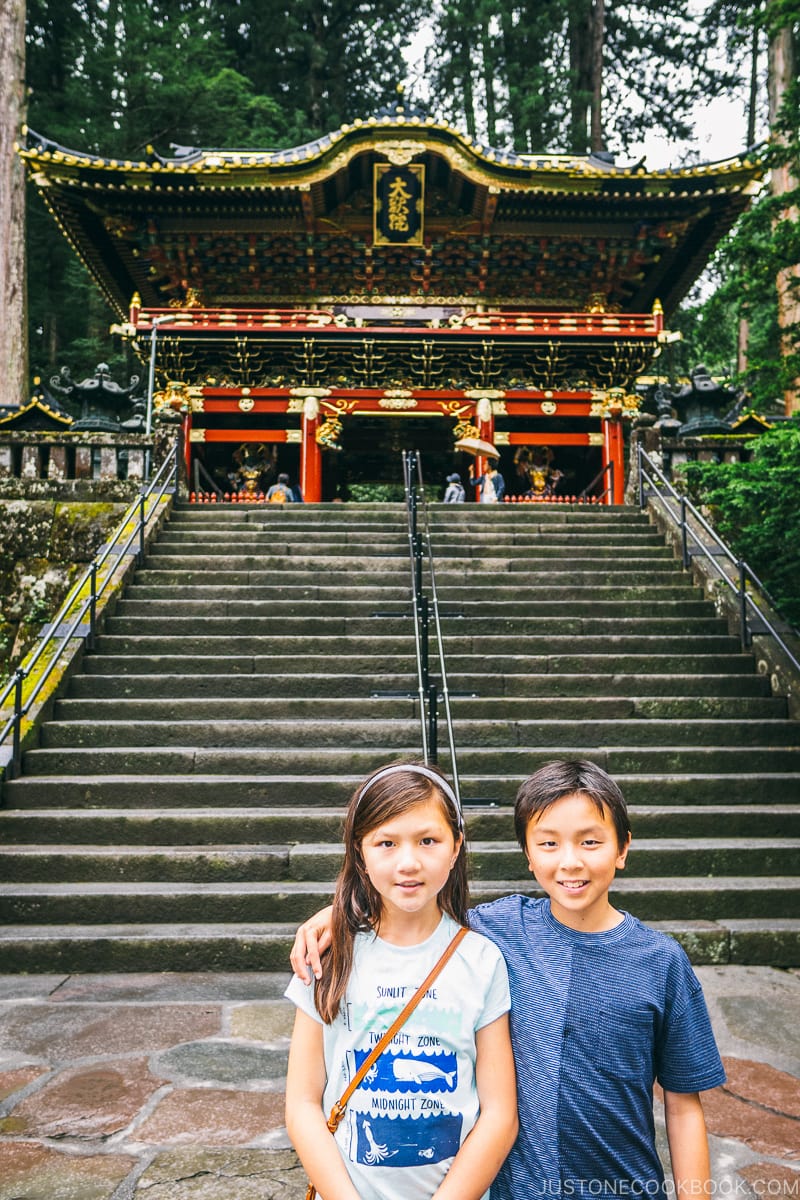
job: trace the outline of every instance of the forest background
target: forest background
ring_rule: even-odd
[[[142,158],[150,145],[167,155],[177,146],[279,148],[298,145],[396,102],[398,83],[405,83],[405,100],[500,148],[567,153],[607,150],[620,162],[635,162],[649,144],[673,148],[672,166],[708,158],[707,113],[724,99],[741,152],[755,149],[766,165],[764,192],[725,241],[700,284],[669,322],[684,335],[658,365],[673,380],[701,361],[725,384],[745,390],[751,408],[768,416],[800,408],[800,220],[800,83],[797,78],[800,0],[436,0],[428,7],[408,0],[181,0],[27,0],[0,0],[0,35],[24,18],[27,125],[70,148],[117,158]],[[121,381],[140,368],[127,345],[109,334],[110,311],[29,184],[27,203],[27,279],[30,375],[46,378],[64,365],[81,378],[104,360]],[[786,537],[800,514],[800,425],[796,418],[770,434],[743,476],[719,467],[696,471],[690,483],[696,497],[714,503],[727,536],[768,579],[790,618],[800,622],[800,536],[786,550]],[[774,567],[778,558],[785,570],[776,582]]]

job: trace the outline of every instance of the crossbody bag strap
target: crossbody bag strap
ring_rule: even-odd
[[[340,1098],[334,1105],[327,1123],[331,1133],[335,1132],[344,1114],[346,1106],[350,1098],[372,1066],[417,1006],[435,979],[452,956],[460,943],[469,931],[466,927],[460,928],[426,978],[390,1026],[375,1045],[350,1082]]]

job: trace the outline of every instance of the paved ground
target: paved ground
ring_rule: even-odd
[[[0,976],[0,1200],[248,1200],[302,1200],[306,1181],[288,1144],[283,1126],[283,1078],[292,1013],[281,998],[286,979],[275,975],[154,974],[150,975]],[[730,966],[699,968],[729,1076],[728,1085],[708,1095],[706,1109],[713,1147],[715,1192],[722,1196],[800,1198],[800,972]]]

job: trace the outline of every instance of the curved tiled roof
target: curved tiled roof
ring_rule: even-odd
[[[52,214],[116,311],[123,315],[135,290],[147,305],[181,302],[190,287],[212,305],[328,302],[333,298],[394,300],[398,297],[581,310],[599,292],[611,308],[644,313],[660,297],[667,312],[676,306],[757,187],[764,170],[756,153],[711,163],[648,172],[643,165],[618,166],[606,155],[520,155],[485,145],[432,118],[394,114],[355,122],[298,148],[256,150],[176,148],[171,158],[149,149],[142,160],[109,158],[72,150],[27,129],[19,152]],[[418,163],[426,167],[425,239],[422,247],[377,246],[372,244],[371,171],[375,162]]]

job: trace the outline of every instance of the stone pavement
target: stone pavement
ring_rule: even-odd
[[[0,976],[0,1200],[250,1200],[303,1200],[306,1179],[289,1145],[283,1125],[283,1080],[293,1011],[281,997],[288,976],[253,974],[181,974]],[[712,1139],[715,1191],[720,1196],[800,1198],[800,972],[736,966],[698,967],[729,1076],[728,1085],[707,1095],[705,1106]]]

